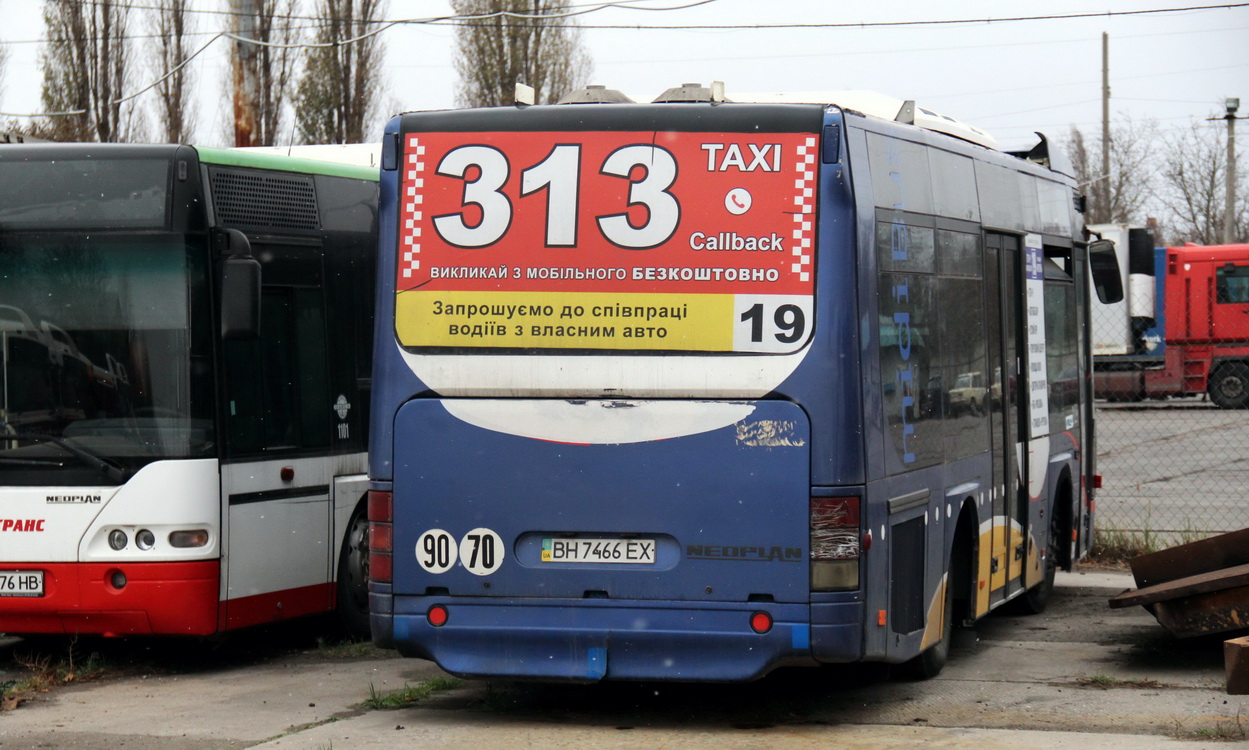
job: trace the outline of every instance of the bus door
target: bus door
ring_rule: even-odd
[[[988,308],[990,391],[993,469],[993,500],[990,572],[990,603],[998,603],[1022,588],[1024,567],[1027,561],[1025,538],[1028,508],[1026,488],[1026,447],[1020,430],[1022,387],[1027,383],[1020,370],[1023,310],[1024,301],[1019,237],[989,232],[986,237],[985,295]]]
[[[241,627],[330,609],[332,601],[331,552],[332,509],[330,468],[323,457],[330,444],[334,415],[329,376],[322,245],[318,240],[296,241],[285,239],[280,243],[252,242],[253,254],[262,264],[260,337],[252,341],[225,341],[225,403],[228,456],[221,473],[223,503],[223,628]]]

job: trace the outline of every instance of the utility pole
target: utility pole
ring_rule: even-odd
[[[1225,102],[1228,132],[1227,137],[1226,188],[1224,221],[1223,226],[1223,244],[1231,244],[1234,239],[1233,235],[1235,223],[1236,168],[1235,139],[1234,135],[1236,115],[1239,105],[1239,98],[1227,98]]]
[[[1240,102],[1239,98],[1229,97],[1225,99],[1226,114],[1222,117],[1206,118],[1211,121],[1222,119],[1226,120],[1228,129],[1225,174],[1225,203],[1222,232],[1222,244],[1230,244],[1234,241],[1235,223],[1236,176],[1235,129],[1235,120],[1240,119],[1249,119],[1236,117]]]
[[[1102,38],[1102,168],[1101,174],[1108,179],[1110,172],[1110,152],[1111,148],[1110,129],[1110,117],[1109,52],[1108,33],[1103,31]],[[1111,221],[1110,186],[1108,181],[1103,187],[1104,203],[1102,220]]]
[[[257,121],[258,71],[258,45],[236,40],[233,61],[234,88],[233,97],[234,119],[234,138],[236,147],[248,147],[258,145]],[[233,28],[238,36],[245,39],[256,39],[256,0],[230,0],[230,7],[233,13]]]

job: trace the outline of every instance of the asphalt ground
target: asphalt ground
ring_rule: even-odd
[[[1142,609],[1109,610],[1106,598],[1133,585],[1128,574],[1094,571],[1060,575],[1052,606],[1040,616],[993,615],[959,635],[950,665],[936,679],[920,683],[894,679],[880,666],[785,670],[748,685],[603,684],[578,686],[465,680],[451,687],[429,681],[443,674],[431,663],[394,657],[364,644],[328,647],[317,642],[316,623],[236,635],[222,642],[133,640],[74,644],[79,654],[95,649],[105,667],[90,680],[80,656],[82,677],[35,694],[14,710],[0,712],[0,748],[105,748],[195,750],[250,747],[315,749],[436,747],[440,750],[528,747],[553,748],[804,748],[808,747],[1111,748],[1223,748],[1247,742],[1249,697],[1225,695],[1221,637],[1178,642]],[[0,641],[0,683],[27,674],[31,653],[54,654],[65,642]],[[397,700],[402,689],[434,685],[443,688],[422,699]],[[370,697],[394,697],[400,708],[379,711],[365,705]]]

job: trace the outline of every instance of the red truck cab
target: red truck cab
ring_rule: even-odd
[[[1249,404],[1249,243],[1217,246],[1190,246],[1167,248],[1165,273],[1166,345],[1165,368],[1145,372],[1145,393],[1192,393],[1207,392],[1214,403],[1223,408],[1240,408]]]

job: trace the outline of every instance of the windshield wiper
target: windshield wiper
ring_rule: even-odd
[[[9,458],[0,456],[0,464],[13,465],[36,466],[52,466],[60,468],[66,465],[63,461],[54,459],[31,459]]]
[[[108,480],[120,484],[125,482],[129,474],[128,470],[108,460],[98,456],[78,446],[73,445],[58,437],[51,435],[39,433],[17,433],[0,432],[0,439],[31,440],[51,443],[59,447],[102,475]]]

